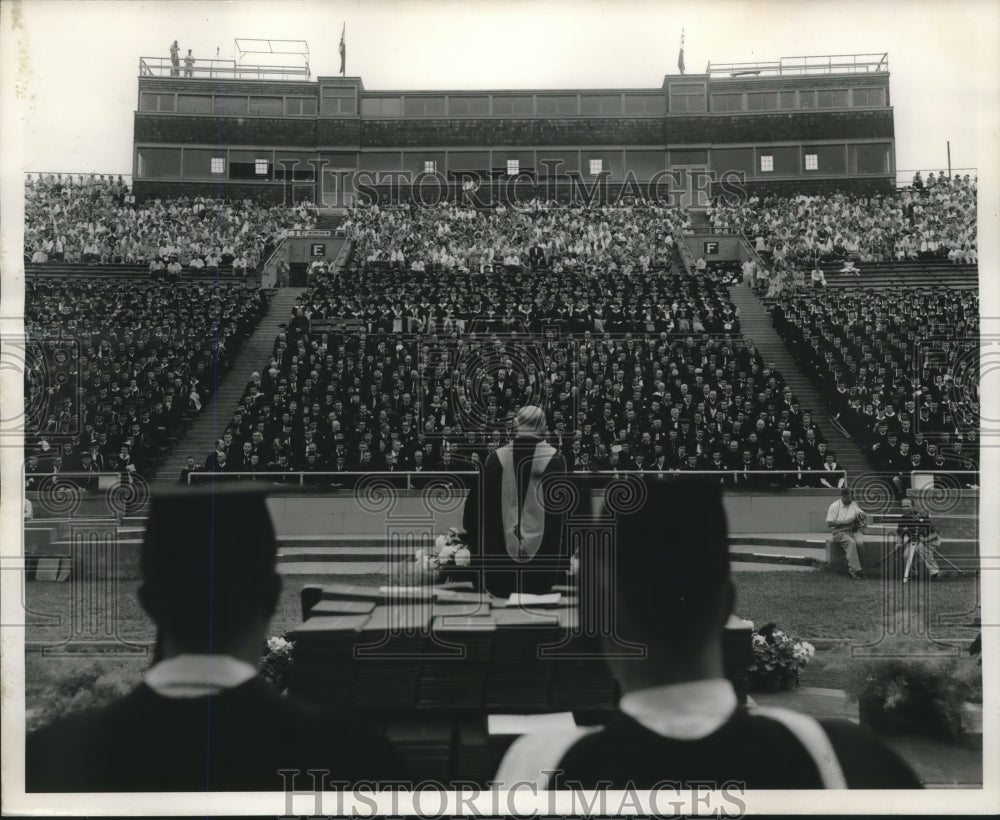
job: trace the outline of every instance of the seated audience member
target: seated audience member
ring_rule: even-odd
[[[157,657],[140,685],[119,701],[102,708],[72,712],[27,737],[26,779],[29,792],[234,791],[278,791],[285,785],[280,769],[306,770],[326,769],[332,777],[346,781],[391,779],[401,774],[394,751],[384,739],[351,716],[328,713],[283,696],[255,673],[282,583],[276,572],[276,539],[263,493],[213,487],[169,492],[153,498],[141,559],[143,582],[138,592],[141,603],[157,626]]]
[[[601,729],[586,727],[564,732],[524,735],[506,753],[494,781],[501,788],[515,782],[532,783],[543,789],[564,789],[569,782],[579,788],[648,789],[667,781],[681,784],[739,782],[749,789],[920,788],[918,778],[890,748],[868,731],[841,719],[818,720],[786,709],[740,707],[730,682],[724,677],[723,630],[733,610],[734,590],[730,577],[727,525],[719,487],[710,483],[649,480],[642,509],[617,519],[614,573],[597,571],[598,599],[612,602],[617,637],[646,648],[646,658],[624,658],[607,642],[608,661],[623,690],[618,713]]]
[[[851,489],[845,486],[841,488],[840,498],[829,506],[826,519],[827,526],[832,530],[831,537],[834,547],[842,549],[845,553],[851,578],[857,580],[862,578],[862,565],[858,554],[863,547],[863,531],[866,521],[866,515],[854,500]]]

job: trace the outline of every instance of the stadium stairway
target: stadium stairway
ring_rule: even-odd
[[[770,316],[754,293],[743,284],[730,286],[730,298],[739,309],[741,327],[744,338],[751,339],[761,353],[766,363],[774,365],[800,402],[803,410],[810,410],[839,462],[847,472],[849,483],[870,470],[869,464],[858,443],[846,436],[834,426],[829,416],[829,408],[819,392],[800,369],[784,342],[772,327]]]
[[[695,208],[694,207],[686,209],[691,222],[692,229],[696,234],[707,233],[711,233],[711,225],[707,216],[706,209],[702,208]]]
[[[285,288],[276,290],[270,300],[267,312],[256,329],[238,353],[208,404],[197,416],[186,434],[172,451],[151,482],[154,489],[158,485],[176,483],[188,456],[193,456],[198,466],[203,466],[216,441],[222,434],[241,398],[251,372],[263,368],[272,354],[275,339],[280,331],[279,325],[288,322],[293,304],[305,288]]]
[[[316,230],[328,230],[335,232],[343,220],[344,217],[342,212],[324,208],[319,210],[316,226]]]

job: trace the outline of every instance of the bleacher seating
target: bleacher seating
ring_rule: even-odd
[[[508,217],[525,228],[487,263],[477,254],[493,231],[509,224],[507,215],[386,209],[352,213],[346,227],[359,242],[356,259],[344,272],[318,275],[276,343],[272,360],[250,379],[242,408],[205,464],[216,471],[223,451],[224,471],[355,470],[470,467],[503,443],[509,417],[524,403],[545,405],[551,434],[576,472],[638,468],[709,469],[721,462],[733,470],[791,468],[800,457],[818,469],[824,460],[823,434],[752,345],[739,339],[739,317],[722,283],[734,275],[726,266],[697,275],[671,269],[677,258],[668,254],[657,267],[651,245],[649,266],[635,258],[655,232],[681,230],[688,222],[673,214],[664,229],[650,210],[549,208]],[[395,237],[424,237],[428,228],[441,244],[401,239],[402,260],[390,250]],[[333,332],[330,321],[362,322],[364,331]],[[814,475],[793,478],[799,486],[819,484]],[[579,246],[575,237],[594,237]],[[732,485],[752,480],[727,478]],[[531,220],[544,227],[536,235]]]
[[[27,474],[117,471],[124,476],[148,476],[183,429],[188,419],[204,406],[232,357],[256,326],[267,307],[261,290],[237,285],[216,286],[211,283],[155,284],[121,280],[28,278],[25,287],[26,332],[36,352],[25,366],[25,401],[32,417],[26,435]]]
[[[781,296],[772,311],[774,325],[804,369],[824,393],[843,427],[869,451],[876,469],[895,475],[897,487],[903,491],[910,470],[966,471],[978,469],[978,357],[979,301],[976,290],[943,288],[882,291],[858,288]],[[977,484],[975,476],[962,476],[958,486]]]
[[[159,200],[137,204],[123,178],[99,175],[28,174],[25,185],[25,262],[40,265],[62,262],[85,266],[114,264],[143,265],[151,272],[212,271],[231,270],[239,274],[255,270],[288,229],[313,227],[316,220],[316,207],[305,203],[292,207],[266,206],[249,199],[234,201],[200,197]]]

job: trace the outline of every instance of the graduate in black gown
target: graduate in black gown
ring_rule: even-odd
[[[600,596],[612,601],[618,638],[647,646],[646,658],[611,657],[617,647],[605,639],[610,665],[623,691],[617,715],[598,731],[587,728],[522,736],[510,747],[494,780],[497,786],[526,781],[550,789],[568,788],[649,789],[669,781],[681,784],[739,782],[749,789],[920,788],[920,783],[908,766],[874,734],[845,720],[818,720],[786,709],[750,709],[739,706],[731,683],[724,677],[722,632],[734,606],[734,591],[730,579],[726,520],[718,484],[648,479],[645,503],[637,512],[617,517],[615,571],[599,576]]]
[[[157,655],[143,682],[121,700],[105,707],[72,713],[27,736],[26,790],[32,792],[230,791],[282,791],[287,784],[279,769],[301,770],[293,785],[301,790],[314,788],[308,769],[326,769],[333,781],[389,780],[403,775],[396,753],[383,736],[349,716],[326,712],[285,697],[256,674],[264,640],[280,594],[275,534],[262,491],[231,485],[175,490],[153,498],[142,554],[140,601],[158,628]]]

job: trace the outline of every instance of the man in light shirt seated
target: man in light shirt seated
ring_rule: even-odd
[[[694,480],[661,481],[651,477],[637,497],[645,499],[635,513],[617,516],[615,530],[616,555],[604,571],[596,571],[596,600],[609,602],[610,612],[601,614],[601,623],[614,624],[617,644],[603,637],[608,662],[623,691],[618,713],[605,726],[525,735],[511,744],[493,781],[500,790],[528,782],[542,789],[650,789],[672,781],[684,789],[699,783],[738,782],[747,789],[920,788],[919,780],[896,754],[865,729],[839,719],[819,720],[785,709],[740,707],[731,683],[724,677],[723,635],[736,598],[730,576],[727,523],[718,484]],[[645,657],[623,657],[621,641],[646,647]]]
[[[859,556],[859,551],[863,546],[863,530],[867,516],[853,499],[851,489],[845,486],[841,488],[840,498],[829,506],[826,518],[826,524],[832,531],[831,537],[833,546],[844,550],[847,558],[849,573],[852,579],[858,580],[862,578],[862,566]]]

